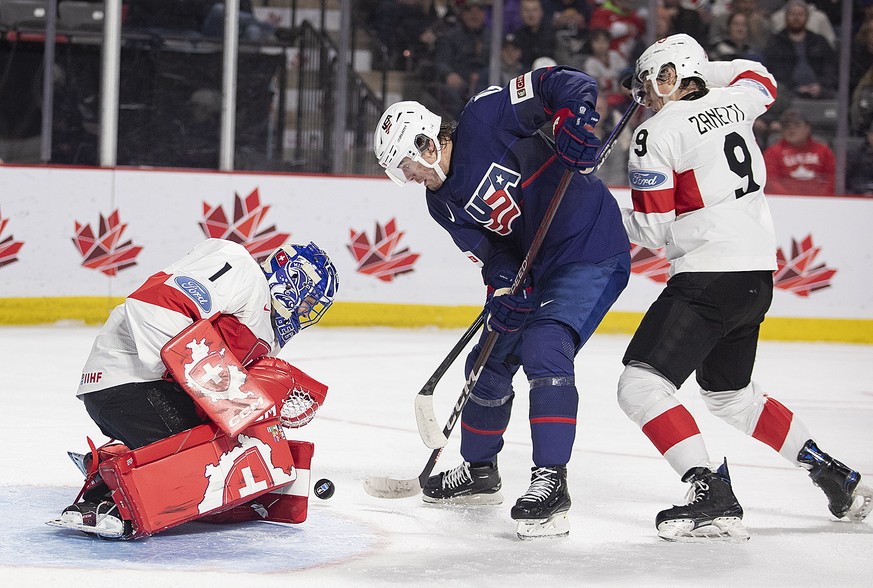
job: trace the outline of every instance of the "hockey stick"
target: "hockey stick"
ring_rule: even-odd
[[[439,381],[458,356],[483,325],[485,320],[485,312],[482,311],[445,358],[418,393],[415,400],[416,420],[423,419],[429,419],[433,421],[425,425],[419,424],[419,430],[422,435],[426,432],[435,431],[439,432],[439,428],[436,422],[434,411],[430,409],[430,414],[419,414],[419,398],[427,398],[432,396]],[[424,440],[428,447],[436,447],[430,444],[434,440]]]
[[[371,476],[364,481],[364,488],[367,493],[375,497],[390,499],[410,497],[419,493],[434,469],[445,444],[434,449],[418,478],[399,479],[377,476]],[[572,176],[572,171],[568,169],[565,173],[532,244],[538,250],[547,229],[561,201]],[[632,102],[603,145],[598,155],[595,170],[599,169],[611,151],[618,137],[627,125],[639,106],[637,102]],[[472,388],[468,379],[456,406],[443,431],[443,437],[446,441],[456,422]],[[528,251],[519,273],[527,271],[526,262],[534,257]],[[430,411],[433,415],[432,394],[425,397],[430,399]],[[512,290],[521,280],[517,275]],[[475,365],[471,377],[478,375]],[[491,332],[489,339],[496,338],[495,332]],[[416,409],[417,417],[419,409],[417,405]],[[481,352],[477,365],[482,357]]]
[[[432,389],[426,393],[420,392],[415,399],[415,415],[420,436],[427,447],[434,448],[444,447],[453,428],[496,342],[497,332],[491,332],[485,341],[461,394],[445,427],[440,431],[433,406]],[[572,177],[572,170],[567,169],[564,174],[517,274],[512,285],[511,294],[515,294],[526,277],[561,202]],[[620,135],[640,105],[633,101],[602,145],[597,155],[594,171],[599,170],[610,153]]]
[[[434,468],[439,457],[461,413],[496,342],[498,335],[497,331],[491,331],[486,339],[449,419],[442,431],[429,428],[430,423],[435,423],[432,394],[417,395],[415,402],[416,416],[420,434],[427,445],[435,448],[418,478],[400,480],[383,477],[371,477],[365,480],[364,485],[365,491],[370,495],[381,498],[402,498],[412,496],[421,491]],[[572,170],[567,169],[564,173],[557,189],[511,287],[511,293],[516,293],[528,273],[530,264],[538,252],[547,231],[574,175]],[[430,443],[442,443],[438,445],[430,445]],[[480,317],[484,319],[484,311]]]

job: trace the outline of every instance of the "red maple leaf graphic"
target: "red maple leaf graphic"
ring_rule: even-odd
[[[364,274],[373,276],[383,281],[389,282],[393,280],[395,276],[413,271],[413,266],[420,254],[408,252],[408,248],[396,251],[399,241],[405,233],[396,229],[396,220],[392,219],[383,227],[377,222],[373,245],[364,231],[356,231],[350,228],[350,242],[346,245],[358,263],[357,271]]]
[[[141,250],[142,246],[133,246],[131,240],[118,244],[127,225],[120,222],[119,211],[115,210],[106,218],[100,215],[98,234],[96,238],[90,225],[84,225],[75,220],[75,236],[72,240],[83,258],[82,266],[100,271],[108,276],[115,276],[121,270],[136,265],[135,259]]]
[[[806,297],[812,292],[830,287],[830,280],[838,270],[829,268],[824,264],[812,266],[820,251],[820,247],[815,247],[811,234],[799,242],[792,238],[792,252],[791,257],[787,259],[781,247],[777,251],[777,270],[774,275],[774,287],[786,290],[799,296]]]
[[[663,249],[650,249],[637,244],[632,244],[631,251],[631,269],[632,273],[640,274],[649,278],[654,281],[663,283],[667,281],[669,277],[668,273],[670,266]]]
[[[234,194],[234,205],[233,222],[228,221],[226,213],[221,205],[213,206],[205,202],[203,204],[204,219],[199,224],[205,235],[210,238],[219,238],[229,240],[243,245],[256,260],[260,262],[267,258],[274,250],[288,240],[290,233],[284,233],[276,232],[276,226],[272,225],[258,232],[259,226],[270,209],[269,205],[261,205],[259,191],[256,187],[250,194],[243,199],[238,194]]]
[[[13,235],[9,235],[9,236],[0,240],[0,267],[10,264],[18,260],[17,255],[24,243],[15,241]],[[0,216],[0,238],[2,238],[2,234],[6,227],[9,219]]]

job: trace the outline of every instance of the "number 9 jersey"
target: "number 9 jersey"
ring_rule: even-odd
[[[771,106],[776,97],[776,83],[764,66],[754,61],[735,60],[731,62],[707,63],[708,92],[697,99],[670,101],[657,113],[638,127],[632,140],[628,168],[633,207],[622,211],[624,224],[631,241],[652,248],[666,247],[666,255],[671,264],[670,275],[685,272],[776,270],[776,245],[773,224],[763,190],[766,183],[764,159],[753,134],[754,121]]]

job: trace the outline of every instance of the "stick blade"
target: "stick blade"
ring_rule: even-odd
[[[421,486],[418,478],[400,480],[383,477],[374,476],[366,479],[363,484],[365,491],[370,495],[378,498],[389,499],[405,498],[415,496],[421,492]]]
[[[448,442],[448,438],[443,434],[443,430],[437,422],[434,412],[432,395],[422,395],[420,394],[416,396],[414,406],[417,425],[422,440],[426,446],[432,449],[436,449],[443,448]]]

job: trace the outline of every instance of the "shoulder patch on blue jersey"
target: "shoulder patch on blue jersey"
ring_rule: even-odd
[[[652,190],[666,183],[667,179],[667,175],[661,172],[645,170],[636,170],[629,173],[629,180],[631,187],[640,190]]]
[[[509,83],[510,100],[512,104],[517,104],[534,97],[534,95],[531,72],[528,72],[515,78]]]
[[[755,80],[747,78],[743,78],[732,84],[735,86],[747,86],[756,90],[757,90],[769,98],[771,96],[770,91],[761,83]]]
[[[185,276],[179,276],[174,279],[175,284],[189,297],[206,313],[210,313],[212,304],[210,292],[198,281],[192,278]]]

